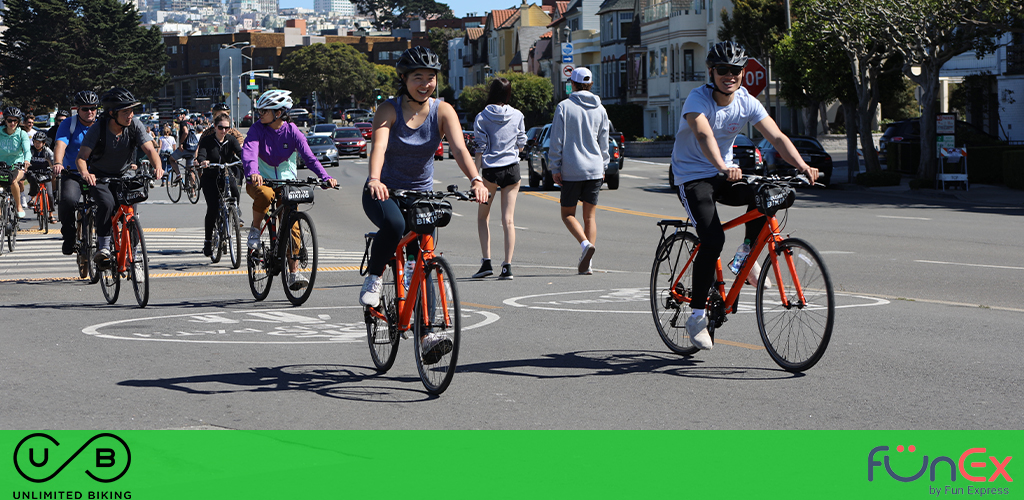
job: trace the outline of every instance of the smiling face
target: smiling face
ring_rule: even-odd
[[[742,84],[744,74],[744,70],[736,66],[729,66],[724,65],[712,67],[711,71],[713,80],[717,88],[724,93],[730,94],[738,90]]]
[[[431,96],[437,87],[436,71],[428,69],[417,69],[403,76],[408,92],[416,100],[422,102]]]
[[[6,130],[8,134],[13,134],[18,127],[19,123],[20,123],[20,119],[13,117],[5,117],[4,122]]]

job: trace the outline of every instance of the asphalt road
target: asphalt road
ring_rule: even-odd
[[[782,232],[811,241],[822,253],[831,272],[839,304],[831,345],[819,364],[800,376],[780,370],[763,349],[752,312],[753,295],[744,295],[740,309],[718,333],[716,349],[689,357],[674,356],[659,340],[650,314],[647,289],[660,218],[681,218],[683,209],[668,186],[664,160],[627,160],[618,191],[602,190],[594,276],[576,275],[579,247],[558,219],[557,193],[523,191],[518,201],[514,281],[468,279],[480,264],[474,204],[455,203],[457,217],[440,233],[439,248],[460,276],[465,328],[459,370],[449,390],[439,398],[430,397],[419,382],[409,344],[404,342],[393,370],[378,376],[371,365],[357,296],[362,280],[357,271],[364,247],[363,234],[374,229],[361,210],[360,193],[367,160],[346,160],[328,171],[343,185],[342,191],[320,191],[310,210],[318,230],[322,265],[311,300],[297,309],[287,303],[278,280],[264,303],[252,300],[245,275],[201,256],[203,204],[170,203],[159,189],[140,210],[151,254],[152,294],[149,307],[138,309],[128,288],[116,305],[106,305],[99,287],[76,280],[74,260],[60,255],[58,236],[23,233],[15,253],[0,255],[0,420],[7,429],[73,428],[152,429],[206,427],[252,429],[474,428],[525,429],[959,429],[1020,428],[1022,343],[1024,214],[1020,208],[975,207],[951,200],[913,200],[870,191],[802,190]],[[451,159],[437,163],[437,187],[467,183]],[[501,260],[501,228],[492,213],[492,255]],[[739,244],[740,233],[727,234],[726,255]],[[723,207],[725,217],[741,211]]]

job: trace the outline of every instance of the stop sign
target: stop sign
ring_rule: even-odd
[[[744,78],[742,84],[753,97],[757,97],[767,86],[767,72],[764,66],[756,59],[750,58],[745,68]]]

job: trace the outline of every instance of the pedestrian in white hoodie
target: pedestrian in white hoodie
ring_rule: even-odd
[[[550,142],[548,155],[554,182],[561,186],[561,217],[568,230],[580,243],[582,252],[578,262],[578,273],[592,275],[592,258],[596,250],[596,209],[599,193],[610,158],[608,150],[610,125],[607,113],[599,97],[590,92],[592,84],[592,73],[586,68],[576,68],[570,76],[573,92],[569,98],[559,103],[555,110],[549,134]],[[583,225],[576,219],[576,206],[579,201],[583,202]]]
[[[526,144],[524,117],[520,111],[508,105],[511,99],[512,89],[510,82],[504,78],[497,78],[491,82],[485,109],[476,116],[474,127],[476,150],[475,158],[491,200],[497,189],[501,189],[501,206],[505,256],[498,279],[507,280],[513,279],[511,263],[515,243],[514,210],[521,179],[519,160],[519,153]],[[490,258],[489,204],[480,204],[478,210],[478,229],[481,245],[482,256],[480,270],[472,277],[483,278],[493,274]]]

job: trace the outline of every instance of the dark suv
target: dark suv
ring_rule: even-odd
[[[905,144],[913,144],[919,147],[921,139],[920,119],[913,119],[894,122],[887,127],[879,141],[879,159],[881,163],[886,163],[886,153],[888,144],[898,142]],[[1005,144],[999,138],[983,131],[972,124],[957,120],[956,125],[955,143],[956,147],[965,146],[981,146]]]

